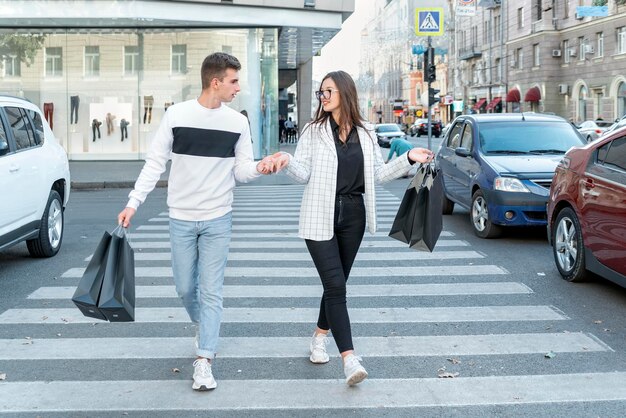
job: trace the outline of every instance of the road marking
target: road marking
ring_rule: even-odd
[[[626,373],[622,372],[473,377],[408,379],[369,379],[356,388],[348,387],[343,380],[324,380],[314,379],[292,380],[220,380],[218,389],[200,396],[190,388],[189,380],[171,380],[4,382],[0,386],[0,410],[8,413],[79,412],[126,411],[202,411],[235,410],[241,412],[251,410],[289,410],[298,411],[336,408],[380,411],[383,404],[385,409],[448,406],[466,407],[473,406],[592,402],[626,400]]]
[[[298,231],[298,223],[288,223],[284,221],[278,221],[274,223],[262,224],[232,224],[232,231],[269,231],[267,232],[276,231]],[[135,229],[139,231],[169,231],[169,224],[164,225],[141,225]],[[386,223],[384,224],[379,224],[380,229],[390,229],[393,223]]]
[[[425,323],[503,321],[548,321],[569,319],[555,308],[547,306],[482,306],[478,307],[435,307],[413,308],[350,308],[351,323]],[[319,313],[319,308],[225,308],[223,312],[223,323],[315,323]],[[85,317],[75,308],[43,308],[39,309],[9,309],[0,315],[0,324],[94,323],[100,321]],[[169,308],[162,307],[158,308],[136,308],[135,315],[136,323],[189,323],[189,317],[183,307]]]
[[[233,249],[287,248],[301,248],[306,249],[306,245],[302,239],[296,237],[296,240],[288,241],[231,241],[230,245],[231,253]],[[364,240],[361,245],[361,249],[370,248],[390,248],[403,249],[409,251],[408,246],[396,240],[388,239],[383,241],[369,240]],[[171,248],[170,241],[131,241],[131,246],[136,249],[154,249]],[[469,242],[462,240],[449,240],[439,239],[434,250],[444,247],[465,247],[469,246]]]
[[[463,265],[459,266],[421,266],[412,269],[407,266],[397,267],[353,267],[349,277],[407,277],[430,276],[456,276],[479,275],[498,275],[509,274],[505,269],[494,265]],[[316,268],[282,267],[226,267],[225,277],[319,277]],[[135,277],[173,277],[172,267],[135,267]],[[86,268],[71,268],[61,275],[66,278],[81,278]]]
[[[436,251],[432,253],[412,251],[413,252],[394,252],[382,254],[381,253],[363,252],[357,254],[356,260],[363,261],[383,261],[428,260],[470,259],[480,259],[485,257],[476,251]],[[259,253],[247,252],[229,253],[228,258],[229,261],[271,261],[275,256],[266,252]],[[171,252],[148,253],[144,252],[139,252],[135,254],[135,261],[166,261],[171,260]],[[280,261],[312,261],[310,254],[305,251],[300,252],[286,252],[280,254]]]
[[[576,353],[614,351],[594,337],[579,332],[575,333],[555,333],[480,335],[370,337],[354,337],[354,345],[359,348],[359,354],[366,357],[496,355],[528,354],[535,353]],[[188,358],[193,355],[193,337],[149,338],[68,338],[48,339],[32,338],[27,345],[24,339],[0,339],[0,360],[49,360],[72,359],[137,359]],[[290,358],[308,356],[309,337],[221,337],[219,358]],[[333,338],[328,338],[328,352],[332,357],[339,357],[338,350]]]
[[[254,238],[298,238],[297,233],[297,229],[295,229],[289,231],[275,232],[233,232],[231,235],[232,238],[241,238],[245,239]],[[170,237],[169,233],[130,233],[129,235],[131,239],[162,239]],[[379,231],[374,234],[365,234],[364,241],[369,237],[388,237],[388,229],[383,231]],[[451,231],[442,231],[439,237],[446,237],[455,236]],[[240,228],[245,230],[247,228]]]
[[[521,283],[513,282],[493,282],[491,283],[437,283],[415,284],[373,285],[351,285],[347,287],[347,293],[349,297],[394,297],[427,296],[476,295],[521,294],[529,294],[533,293],[532,289]],[[223,297],[230,298],[318,298],[322,296],[322,285],[281,286],[275,285],[224,285],[223,290]],[[41,287],[30,294],[27,299],[72,299],[76,286],[55,286],[53,287]],[[178,298],[174,286],[162,285],[152,285],[150,286],[135,286],[136,298]]]

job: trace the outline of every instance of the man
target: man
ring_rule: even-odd
[[[293,122],[291,117],[289,117],[287,121],[286,120],[284,124],[286,133],[287,140],[285,141],[288,143],[292,143],[292,139],[293,140],[295,135],[294,128],[295,127],[294,122]]]
[[[415,146],[407,140],[403,138],[394,138],[390,144],[390,150],[388,155],[387,162],[391,161],[394,155],[399,156],[409,151]],[[408,178],[413,168],[407,172],[402,178]]]
[[[414,148],[413,144],[405,139],[401,138],[394,138],[390,144],[390,150],[388,156],[387,161],[390,161],[393,157],[395,155],[399,156],[410,150]]]
[[[170,106],[165,114],[153,141],[144,166],[130,194],[126,207],[118,216],[118,222],[127,228],[139,205],[144,202],[165,170],[168,159],[172,160],[168,184],[168,198],[172,267],[176,289],[192,322],[197,325],[196,338],[196,350],[197,358],[194,362],[193,390],[210,390],[217,386],[211,370],[211,364],[216,355],[222,312],[222,287],[231,233],[233,190],[237,181],[247,182],[271,171],[273,166],[269,157],[258,163],[254,163],[249,126],[245,116],[223,104],[232,101],[240,90],[239,81],[240,64],[236,57],[223,53],[215,53],[206,57],[201,67],[202,91],[198,98]]]

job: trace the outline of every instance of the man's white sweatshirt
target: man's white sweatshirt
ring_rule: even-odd
[[[137,208],[154,188],[161,175],[165,170],[167,161],[172,160],[168,182],[168,196],[169,216],[176,219],[191,221],[199,221],[215,219],[232,211],[233,190],[237,182],[247,182],[260,176],[254,160],[249,125],[245,116],[223,104],[219,108],[213,109],[206,108],[195,99],[170,106],[167,110],[153,140],[146,158],[146,162],[129,196],[128,207]]]

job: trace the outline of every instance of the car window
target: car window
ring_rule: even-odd
[[[29,109],[25,109],[26,112],[30,117],[33,123],[34,127],[35,139],[35,143],[39,145],[43,142],[44,138],[44,132],[43,123],[41,117],[39,113],[33,110]]]
[[[15,107],[5,107],[5,111],[16,143],[16,149],[19,150],[28,148],[36,145],[33,132],[28,118],[22,109]]]
[[[596,151],[596,158],[591,161],[587,168],[590,173],[618,183],[626,185],[626,137],[621,137],[605,144]]]
[[[460,146],[461,136],[464,123],[460,122],[456,124],[455,124],[449,134],[448,139],[447,146],[450,148],[455,149],[459,147]]]
[[[9,150],[8,140],[7,138],[5,129],[2,121],[0,118],[0,156],[7,154]]]
[[[466,123],[464,127],[463,132],[461,143],[461,147],[467,149],[467,150],[471,150],[473,141],[473,137],[472,126],[470,123]]]
[[[376,131],[379,132],[394,132],[401,131],[399,127],[396,125],[391,124],[389,125],[381,125],[376,128]]]
[[[496,122],[484,122],[479,124],[480,138],[480,148],[484,153],[501,154],[563,154],[572,147],[584,145],[585,141],[569,123],[556,121],[543,122],[525,121]]]

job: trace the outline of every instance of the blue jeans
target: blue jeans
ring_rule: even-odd
[[[214,359],[216,354],[223,308],[223,298],[222,294],[224,275],[231,236],[232,222],[232,212],[219,218],[207,221],[186,221],[170,218],[170,233],[173,274],[177,292],[192,322],[198,326],[199,336],[197,355],[210,359]]]

